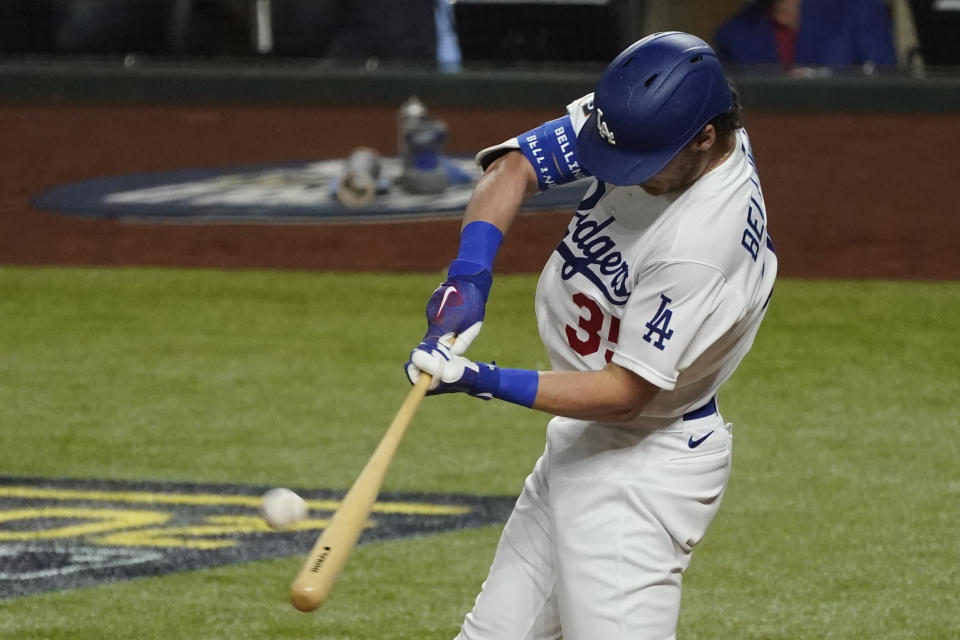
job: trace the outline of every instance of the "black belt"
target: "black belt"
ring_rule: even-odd
[[[681,418],[685,421],[693,420],[709,416],[717,413],[717,408],[716,397],[712,397],[707,403],[700,407],[684,414]]]

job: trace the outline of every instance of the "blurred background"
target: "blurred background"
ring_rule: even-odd
[[[357,231],[354,244],[344,240],[351,227],[250,230],[245,228],[189,229],[123,224],[122,220],[78,221],[31,208],[30,197],[66,183],[103,177],[226,165],[251,165],[342,158],[363,145],[386,155],[398,152],[398,107],[415,95],[447,126],[444,152],[468,156],[555,117],[571,101],[591,91],[602,68],[626,46],[652,32],[683,29],[713,44],[740,92],[771,208],[778,209],[776,233],[786,276],[810,277],[960,278],[960,253],[956,252],[955,150],[960,144],[960,0],[471,0],[0,0],[0,126],[5,152],[0,159],[0,264],[170,264],[337,268],[368,254],[364,269],[439,270],[447,257],[397,249],[397,226]],[[533,221],[514,230],[519,239],[504,255],[502,268],[536,271],[555,240]],[[417,226],[418,244],[431,232],[442,238],[456,223]],[[369,254],[376,233],[388,248]]]
[[[867,106],[884,110],[954,111],[960,101],[956,82],[935,85],[904,81],[960,79],[960,0],[545,0],[87,0],[0,0],[0,100],[7,102],[66,100],[127,101],[325,103],[397,104],[414,91],[437,105],[472,106],[556,107],[591,85],[600,69],[627,45],[652,32],[681,29],[701,36],[716,48],[734,78],[746,76],[747,103],[764,110],[830,104],[839,96],[841,110]],[[769,90],[754,91],[755,84],[785,79],[820,80],[833,77],[854,78],[854,83],[814,85],[834,92],[824,97]],[[883,78],[900,92],[891,97],[865,92],[861,78]],[[167,82],[160,84],[148,80],[162,72]]]
[[[711,2],[688,0],[405,0],[35,0],[0,0],[0,52],[7,57],[56,56],[106,56],[209,57],[221,59],[262,59],[307,58],[345,64],[361,63],[369,70],[384,64],[432,66],[448,71],[495,66],[536,65],[556,66],[604,63],[631,42],[650,32],[677,29],[696,33],[721,50],[730,63],[773,64],[784,69],[807,66],[866,67],[869,73],[884,67],[914,72],[960,64],[960,0],[843,0],[834,2],[786,0],[715,0]],[[782,54],[793,36],[798,56],[772,60],[755,44],[729,47],[729,41],[762,41],[768,34],[758,31],[757,16],[762,13],[773,24],[773,37]],[[831,52],[821,52],[822,59],[804,59],[804,44],[819,38]]]

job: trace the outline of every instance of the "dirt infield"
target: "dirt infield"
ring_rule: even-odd
[[[396,146],[393,108],[171,107],[149,106],[1,106],[0,117],[4,153],[0,159],[0,264],[139,265],[330,270],[439,271],[452,258],[459,221],[451,219],[352,224],[204,225],[135,224],[106,220],[84,220],[32,210],[27,201],[39,191],[72,181],[123,174],[211,166],[267,163],[338,157],[363,144],[391,154]],[[901,116],[748,114],[747,125],[753,140],[784,277],[927,279],[960,279],[960,217],[954,190],[960,134],[960,116]],[[449,126],[448,152],[470,153],[555,117],[555,113],[535,110],[494,112],[477,109],[448,109],[435,111]],[[513,228],[496,264],[499,272],[537,271],[562,234],[569,212],[525,213]]]

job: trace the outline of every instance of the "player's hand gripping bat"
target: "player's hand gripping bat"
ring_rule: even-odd
[[[308,555],[298,575],[291,585],[290,600],[294,607],[303,612],[310,612],[319,607],[327,598],[337,577],[364,528],[382,485],[387,470],[406,430],[417,410],[431,383],[431,375],[422,373],[400,407],[382,439]]]

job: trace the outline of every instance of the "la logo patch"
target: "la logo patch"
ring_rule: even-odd
[[[606,140],[611,146],[616,144],[614,133],[610,129],[607,123],[603,118],[603,113],[601,109],[597,108],[596,110],[597,114],[597,125],[600,136]]]
[[[656,348],[660,350],[664,350],[665,346],[664,342],[672,338],[674,331],[669,326],[672,316],[672,311],[667,306],[673,301],[665,295],[661,294],[661,298],[659,307],[653,318],[645,324],[647,331],[642,337],[644,341],[650,343]]]

